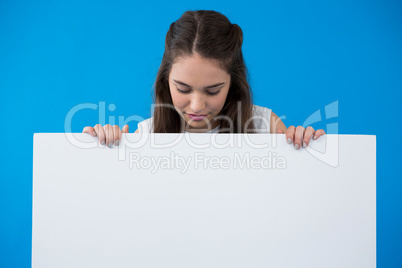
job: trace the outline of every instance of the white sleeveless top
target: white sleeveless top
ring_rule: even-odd
[[[270,124],[271,114],[272,110],[268,108],[260,106],[254,105],[253,106],[253,116],[252,116],[254,124],[255,130],[258,133],[270,133]],[[138,123],[138,132],[141,133],[153,133],[153,117],[152,117]],[[214,133],[218,132],[219,128],[219,126],[209,131],[204,133]],[[186,131],[182,133],[189,133]]]

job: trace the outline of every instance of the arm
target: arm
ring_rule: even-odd
[[[273,134],[278,133],[278,130],[280,130],[283,132],[281,133],[286,133],[287,129],[287,128],[283,122],[275,113],[271,111],[270,128],[270,133]]]

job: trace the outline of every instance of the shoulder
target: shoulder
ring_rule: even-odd
[[[153,128],[153,117],[152,117],[138,123],[138,128],[136,132],[137,133],[151,133]]]
[[[272,111],[269,108],[257,105],[253,105],[253,120],[254,126],[257,132],[260,133],[270,133],[271,123],[270,125],[271,119],[271,115]]]
[[[275,114],[272,110],[266,107],[255,105],[254,104],[253,110],[253,114],[255,129],[256,127],[257,132],[262,133],[276,133],[277,129],[280,128],[285,134],[287,129],[285,125],[280,118],[280,117]]]
[[[253,117],[254,115],[257,116],[268,116],[268,120],[270,120],[271,111],[272,110],[266,107],[255,105],[253,105]]]

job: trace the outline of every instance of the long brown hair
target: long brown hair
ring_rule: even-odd
[[[172,65],[177,57],[190,56],[197,52],[202,58],[219,60],[220,66],[231,76],[231,82],[228,94],[224,105],[218,117],[223,116],[231,119],[231,123],[226,120],[219,120],[219,133],[229,132],[234,133],[254,133],[254,127],[253,120],[251,120],[253,109],[252,92],[247,79],[248,73],[242,53],[243,34],[241,28],[236,24],[232,24],[227,17],[220,13],[215,11],[205,10],[199,10],[195,11],[187,11],[176,21],[172,23],[166,35],[165,44],[165,50],[160,67],[158,71],[154,87],[153,101],[155,105],[153,115],[153,133],[182,133],[184,125],[184,120],[174,108],[169,88],[169,76]]]

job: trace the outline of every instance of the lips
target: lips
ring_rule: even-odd
[[[199,121],[205,119],[203,118],[207,117],[207,114],[188,114],[191,119],[195,121]]]

